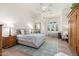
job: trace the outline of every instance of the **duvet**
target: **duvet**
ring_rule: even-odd
[[[17,35],[17,39],[18,43],[20,41],[26,42],[26,43],[21,43],[29,46],[29,44],[25,44],[28,42],[30,42],[31,46],[32,44],[36,45],[34,46],[38,48],[45,40],[45,35],[43,34],[31,34],[23,35],[19,34],[21,35]]]

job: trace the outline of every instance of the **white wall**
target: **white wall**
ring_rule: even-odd
[[[62,32],[63,32],[67,31],[68,33],[68,17],[67,17],[70,11],[71,11],[70,7],[68,7],[62,10],[62,17],[61,15],[62,23]]]
[[[42,16],[42,12],[39,11],[41,11],[39,5],[40,4],[0,4],[0,21],[4,24],[6,24],[1,21],[9,22],[13,22],[13,24],[15,29],[20,28],[28,28],[28,24],[32,25],[30,27],[34,26],[34,23],[39,22],[41,22],[41,27],[42,25],[41,32],[42,33],[47,33],[47,27],[45,26],[47,26],[46,22],[48,21],[46,20],[50,20],[42,17],[44,16],[49,18],[53,17],[55,18],[51,18],[53,19],[51,20],[56,19],[59,21],[59,31],[62,31],[63,27],[63,26],[61,25],[66,23],[65,19],[66,21],[66,17],[64,17],[64,13],[66,13],[64,8],[64,10],[63,11],[61,16],[61,12],[62,6],[67,5],[65,4],[53,4],[52,8],[53,7],[52,9],[51,7],[52,12],[49,12],[49,14],[47,17],[44,13]],[[48,12],[47,13],[48,15]]]
[[[10,26],[12,24],[14,28],[15,29],[21,28],[22,29],[22,28],[28,28],[28,24],[30,24],[32,28],[33,25],[34,24],[34,19],[32,19],[32,14],[33,14],[32,11],[34,11],[34,9],[37,8],[35,7],[35,4],[0,4],[0,22],[1,22],[1,24],[4,24],[5,25],[10,23]],[[3,29],[3,31],[5,31],[5,32],[3,32],[3,36],[7,36],[8,35],[8,29]],[[6,25],[5,27],[7,27]],[[34,7],[35,7],[35,8]]]

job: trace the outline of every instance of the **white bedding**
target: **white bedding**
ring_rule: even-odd
[[[31,42],[37,46],[38,47],[44,42],[45,36],[44,34],[28,34],[26,35],[17,35],[17,40],[26,41],[27,42]]]

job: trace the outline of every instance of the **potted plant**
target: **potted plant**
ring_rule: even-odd
[[[73,3],[71,7],[71,9],[75,9],[74,8],[79,6],[79,3]]]

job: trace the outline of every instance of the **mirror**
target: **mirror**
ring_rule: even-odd
[[[40,33],[41,31],[41,23],[35,23],[35,33]]]

